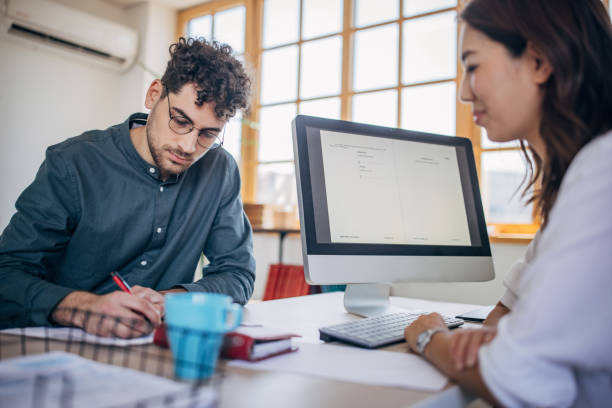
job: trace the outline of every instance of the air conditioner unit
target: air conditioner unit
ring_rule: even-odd
[[[124,70],[130,67],[136,57],[138,49],[138,34],[135,30],[105,19],[47,0],[5,0],[4,11],[3,31],[9,35],[26,39],[46,46],[68,50],[79,56],[107,67]]]

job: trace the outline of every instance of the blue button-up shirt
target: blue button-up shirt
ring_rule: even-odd
[[[252,230],[243,210],[240,194],[240,176],[235,160],[222,148],[209,152],[184,172],[162,181],[157,167],[146,162],[137,152],[130,139],[129,130],[134,123],[146,119],[146,114],[134,114],[123,123],[104,130],[90,131],[50,147],[33,183],[22,194],[16,202],[17,211],[0,238],[0,326],[49,325],[49,313],[70,291],[81,290],[102,294],[117,290],[108,273],[118,270],[128,283],[162,290],[180,286],[187,290],[225,293],[241,304],[246,303],[252,294],[255,276],[255,263],[252,251]],[[203,270],[203,278],[193,283],[194,273],[202,252],[210,262]]]

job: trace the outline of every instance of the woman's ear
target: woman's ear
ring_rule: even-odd
[[[541,85],[547,82],[553,72],[553,69],[547,57],[537,48],[530,42],[527,42],[526,56],[529,62],[533,80],[537,85]]]

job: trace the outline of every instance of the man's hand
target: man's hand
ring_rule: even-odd
[[[159,300],[160,294],[150,289],[136,286],[132,289],[134,294],[117,291],[104,295],[97,295],[87,292],[77,291],[71,293],[62,300],[51,314],[51,319],[57,323],[62,325],[79,327],[90,333],[107,337],[114,336],[124,338],[138,337],[150,333],[154,327],[160,324],[163,310],[163,303],[152,303]]]
[[[481,346],[488,343],[494,339],[496,335],[496,327],[483,326],[482,328],[472,329],[460,329],[455,331],[452,335],[450,345],[450,354],[456,370],[462,370],[468,368],[472,368],[477,365],[478,357],[478,351]]]
[[[152,289],[136,285],[131,288],[132,294],[133,294],[152,303],[154,307],[158,310],[162,319],[165,314],[164,303],[164,299],[163,292],[158,292]]]

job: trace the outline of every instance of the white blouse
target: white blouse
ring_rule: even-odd
[[[538,231],[527,248],[524,258],[515,262],[511,267],[504,278],[503,283],[506,288],[506,291],[500,300],[503,305],[512,310],[519,296],[519,289],[520,279],[524,271],[527,267],[534,259],[537,251],[537,247],[540,235],[540,231]]]
[[[571,164],[564,178],[555,204],[550,214],[548,225],[541,231],[534,256],[519,275],[514,291],[515,299],[511,300],[511,312],[499,321],[497,338],[479,350],[480,372],[485,383],[501,404],[512,407],[523,406],[554,407],[579,406],[604,406],[612,403],[612,131],[592,141],[580,151]]]

